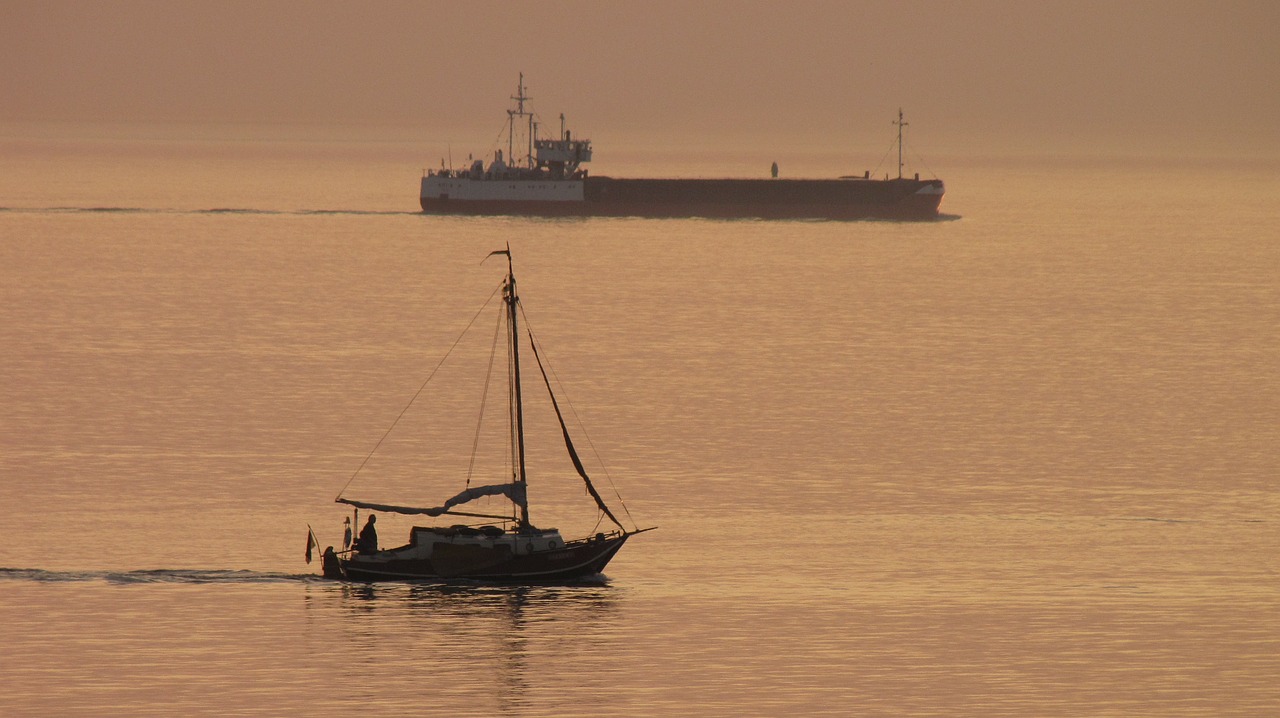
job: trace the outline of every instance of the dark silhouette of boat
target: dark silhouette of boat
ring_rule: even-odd
[[[434,517],[453,516],[485,520],[478,525],[416,526],[411,529],[407,545],[380,551],[375,540],[350,542],[350,529],[340,551],[330,546],[322,554],[323,573],[327,578],[367,581],[461,578],[505,582],[561,582],[599,574],[632,535],[653,529],[625,528],[600,495],[579,459],[531,332],[526,329],[527,342],[522,342],[518,319],[523,310],[518,296],[509,248],[489,254],[506,256],[509,268],[502,285],[502,320],[505,326],[509,381],[508,412],[511,443],[511,475],[502,483],[479,486],[470,485],[437,507],[415,507],[352,499],[339,495],[335,501],[355,507],[357,526],[361,510]],[[525,462],[524,391],[521,379],[521,343],[531,349],[561,429],[568,458],[598,509],[596,532],[566,541],[558,530],[537,528],[531,520],[526,488],[528,479]],[[482,497],[503,497],[510,502],[510,514],[466,512],[457,508]],[[309,530],[307,557],[319,543]],[[612,525],[608,529],[600,526],[605,519]]]

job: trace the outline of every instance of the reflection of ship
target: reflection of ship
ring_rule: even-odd
[[[337,501],[360,509],[432,517],[445,515],[484,519],[482,525],[412,527],[407,545],[383,551],[377,549],[376,540],[357,549],[336,551],[330,546],[323,554],[323,572],[326,577],[361,581],[456,578],[522,582],[564,581],[599,574],[631,535],[651,529],[625,528],[598,493],[578,457],[554,394],[550,398],[570,461],[594,502],[599,522],[607,518],[617,528],[566,541],[556,529],[539,529],[531,522],[527,490],[524,400],[521,379],[521,344],[531,350],[549,394],[552,388],[536,343],[526,325],[527,340],[522,341],[517,319],[523,315],[508,249],[492,253],[507,256],[509,270],[502,284],[501,323],[505,326],[508,382],[486,380],[486,394],[500,383],[509,383],[504,394],[508,404],[509,474],[504,482],[472,487],[468,474],[466,488],[436,507],[426,508],[359,501],[338,496]],[[458,507],[484,497],[503,497],[510,502],[508,514],[462,511]],[[494,356],[488,359],[489,372],[495,372]],[[500,346],[495,335],[494,352]],[[486,401],[481,401],[482,418]]]
[[[898,119],[898,177],[875,179],[868,174],[830,179],[631,179],[591,176],[580,165],[592,159],[591,140],[574,138],[564,127],[562,114],[560,135],[554,139],[537,139],[538,125],[525,106],[527,99],[521,74],[513,110],[509,110],[507,154],[498,149],[487,168],[482,160],[474,160],[468,168],[457,170],[446,168],[430,171],[421,179],[420,202],[423,212],[439,214],[563,216],[606,216],[801,219],[935,219],[945,188],[941,180],[902,177],[902,112]],[[527,138],[525,158],[515,160],[517,117]]]

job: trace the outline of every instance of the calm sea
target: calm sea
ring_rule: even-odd
[[[0,139],[0,716],[352,715],[581,716],[1260,716],[1280,714],[1280,210],[1280,164],[931,157],[948,186],[946,220],[932,223],[485,219],[425,217],[415,211],[419,166],[436,162],[411,142],[120,139],[70,131]],[[616,487],[636,525],[661,527],[631,540],[600,581],[581,586],[351,585],[320,580],[303,557],[308,524],[325,544],[339,543],[346,510],[332,501],[503,275],[486,253],[510,243],[530,320],[589,439],[580,439],[610,497]],[[535,521],[571,530],[582,489],[551,469],[532,475]],[[439,501],[457,486],[434,487],[446,448],[423,455],[416,501]],[[383,544],[399,543],[412,521],[380,516]],[[378,477],[362,474],[349,493],[379,501]]]

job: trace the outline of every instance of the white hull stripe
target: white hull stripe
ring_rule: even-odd
[[[474,180],[466,178],[449,178],[431,176],[422,178],[421,197],[430,199],[471,200],[565,201],[584,201],[583,185],[582,181],[522,180],[501,181],[497,180]]]

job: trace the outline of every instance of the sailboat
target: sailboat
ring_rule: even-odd
[[[341,551],[330,546],[321,554],[324,577],[352,581],[393,581],[458,579],[528,583],[571,581],[599,574],[632,535],[657,528],[626,528],[600,495],[584,467],[575,448],[532,333],[526,329],[527,339],[561,429],[568,458],[598,510],[594,533],[566,540],[557,529],[537,528],[532,521],[528,497],[528,472],[526,464],[524,388],[521,379],[521,335],[518,320],[524,309],[518,296],[510,247],[488,254],[507,257],[507,273],[501,285],[508,365],[508,412],[511,449],[510,474],[500,483],[471,486],[469,476],[466,488],[434,507],[416,507],[353,499],[339,493],[336,502],[354,507],[358,524],[359,510],[429,517],[460,517],[480,523],[412,527],[407,544],[380,551],[375,541],[350,544],[350,526]],[[506,513],[462,509],[467,503],[488,497],[496,497],[510,504]],[[309,529],[307,557],[319,543]]]

